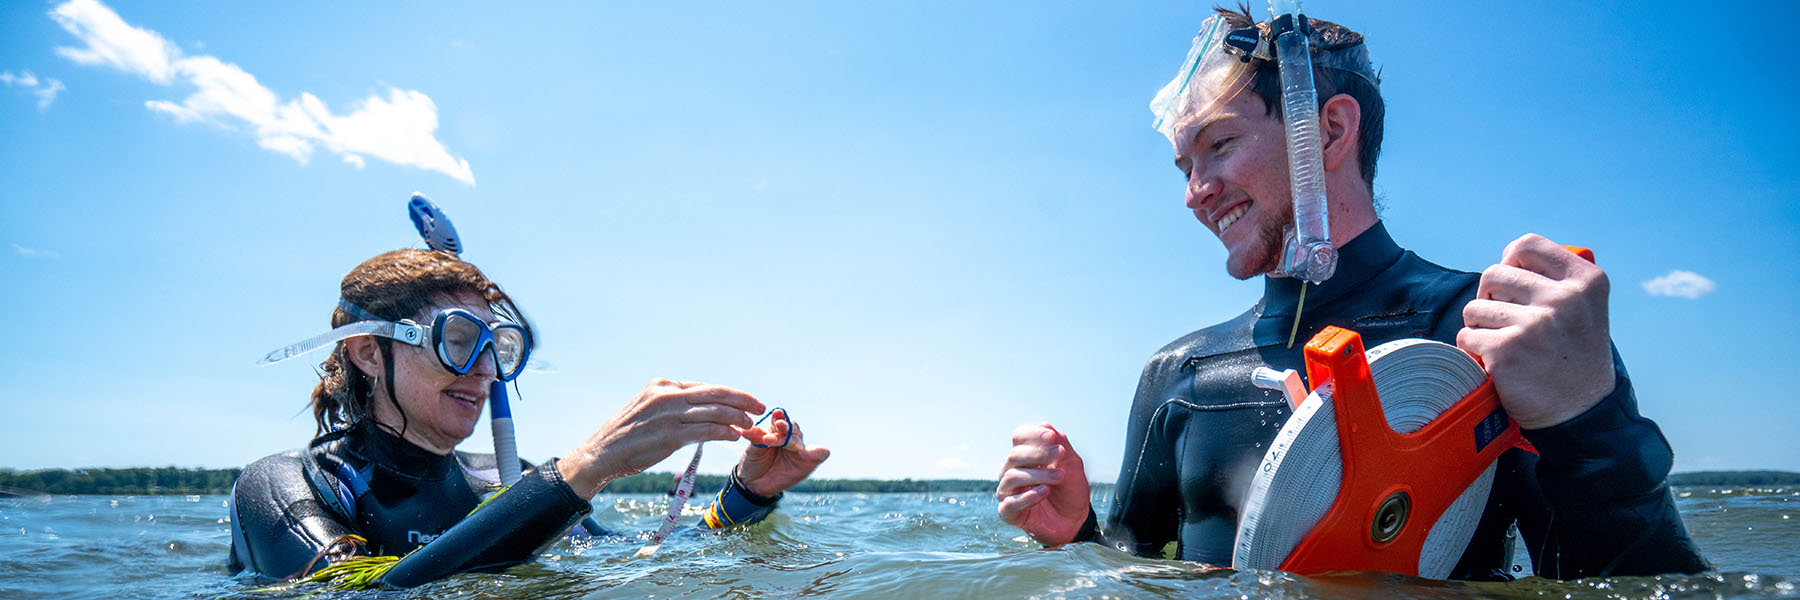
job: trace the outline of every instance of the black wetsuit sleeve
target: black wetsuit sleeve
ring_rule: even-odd
[[[1162,360],[1152,359],[1141,377],[1128,422],[1124,455],[1114,493],[1114,502],[1105,520],[1104,533],[1094,526],[1099,522],[1091,512],[1076,541],[1103,541],[1129,553],[1148,558],[1163,558],[1163,547],[1177,539],[1180,523],[1179,494],[1172,443],[1165,436],[1161,421],[1164,404],[1159,394],[1169,370]]]
[[[579,535],[584,534],[588,537],[614,537],[620,535],[603,527],[590,516],[583,516],[573,527],[571,535]],[[521,457],[521,473],[532,470],[535,466]]]
[[[1503,472],[1497,476],[1495,498],[1490,498],[1489,513],[1499,509],[1502,519],[1483,518],[1483,528],[1496,529],[1490,537],[1501,535],[1507,520],[1516,519],[1520,535],[1532,557],[1536,575],[1566,579],[1602,575],[1633,575],[1700,572],[1708,568],[1686,531],[1665,479],[1672,465],[1672,450],[1656,424],[1639,413],[1633,388],[1622,359],[1614,347],[1615,384],[1613,392],[1589,410],[1564,423],[1548,428],[1523,432],[1538,453],[1514,452],[1502,460]],[[1472,544],[1470,552],[1457,567],[1457,578],[1495,578],[1489,572],[1511,560],[1496,547],[1479,549]],[[1433,338],[1452,344],[1464,323],[1460,308],[1475,297],[1477,285],[1471,282],[1443,312],[1444,317],[1433,331]]]
[[[540,467],[524,473],[521,479],[436,539],[402,558],[383,578],[383,583],[391,587],[414,587],[458,572],[504,568],[530,560],[583,516],[591,512],[591,505],[576,494],[561,477],[553,459]]]
[[[242,471],[233,487],[230,513],[232,540],[230,568],[233,572],[250,572],[266,578],[282,578],[297,574],[329,544],[357,530],[344,522],[343,517],[315,493],[308,481],[305,463],[313,458],[296,450],[263,458]],[[324,567],[328,561],[320,560],[313,568]]]
[[[1549,513],[1536,525],[1522,515],[1520,530],[1532,554],[1537,575],[1566,579],[1595,576],[1701,572],[1709,567],[1687,533],[1666,480],[1672,464],[1672,450],[1656,424],[1639,413],[1631,382],[1615,349],[1615,390],[1597,405],[1565,423],[1539,430],[1525,430],[1525,436],[1538,450],[1535,478]]]

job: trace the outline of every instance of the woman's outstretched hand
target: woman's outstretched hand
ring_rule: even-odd
[[[728,387],[663,379],[652,381],[571,454],[558,462],[558,471],[578,495],[589,500],[607,483],[617,478],[638,473],[658,463],[688,444],[707,441],[734,441],[755,430],[750,415],[765,412],[765,406],[750,394]]]

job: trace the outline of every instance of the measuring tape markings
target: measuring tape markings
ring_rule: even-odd
[[[704,444],[696,444],[696,449],[679,483],[668,512],[658,530],[651,538],[651,542],[637,551],[633,557],[647,557],[654,554],[674,529],[692,492],[695,482]]]

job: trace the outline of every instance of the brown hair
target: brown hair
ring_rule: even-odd
[[[384,320],[394,321],[423,318],[426,310],[452,297],[467,293],[484,298],[497,315],[518,323],[530,332],[531,326],[513,300],[475,266],[447,252],[412,249],[401,249],[380,254],[360,264],[344,277],[340,286],[341,300]],[[349,358],[346,341],[340,341],[319,368],[320,382],[312,393],[310,401],[319,435],[359,423],[371,417],[374,378],[364,372]],[[392,339],[377,337],[388,373],[384,375],[391,400],[396,402],[392,397]],[[367,319],[347,312],[341,305],[330,314],[332,328]]]
[[[1371,194],[1384,131],[1385,107],[1377,82],[1359,73],[1322,66],[1315,59],[1314,82],[1320,106],[1337,94],[1347,94],[1360,104],[1359,164],[1362,177]],[[1351,48],[1363,44],[1363,36],[1339,24],[1309,17],[1308,22],[1314,31],[1311,37],[1314,55]],[[1265,114],[1273,112],[1278,119],[1284,119],[1281,103],[1281,83],[1277,64],[1273,61],[1258,61],[1249,85],[1265,103]],[[1237,10],[1215,6],[1215,12],[1233,29],[1255,26],[1267,32],[1267,23],[1256,23],[1247,6],[1241,3]]]

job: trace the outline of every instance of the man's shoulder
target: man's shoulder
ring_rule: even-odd
[[[1153,354],[1148,362],[1147,371],[1157,370],[1162,367],[1172,367],[1192,356],[1203,356],[1224,353],[1252,346],[1251,326],[1260,312],[1261,302],[1233,318],[1187,334],[1167,344]]]
[[[1481,280],[1481,273],[1447,267],[1426,259],[1411,250],[1400,252],[1400,259],[1382,275],[1382,279],[1401,279],[1390,283],[1405,283],[1409,285],[1428,284],[1419,288],[1417,292],[1439,292],[1450,289],[1453,293]]]
[[[1446,267],[1427,260],[1410,251],[1405,251],[1395,264],[1365,284],[1365,289],[1358,296],[1385,306],[1408,306],[1417,309],[1446,309],[1472,299],[1481,274]]]

